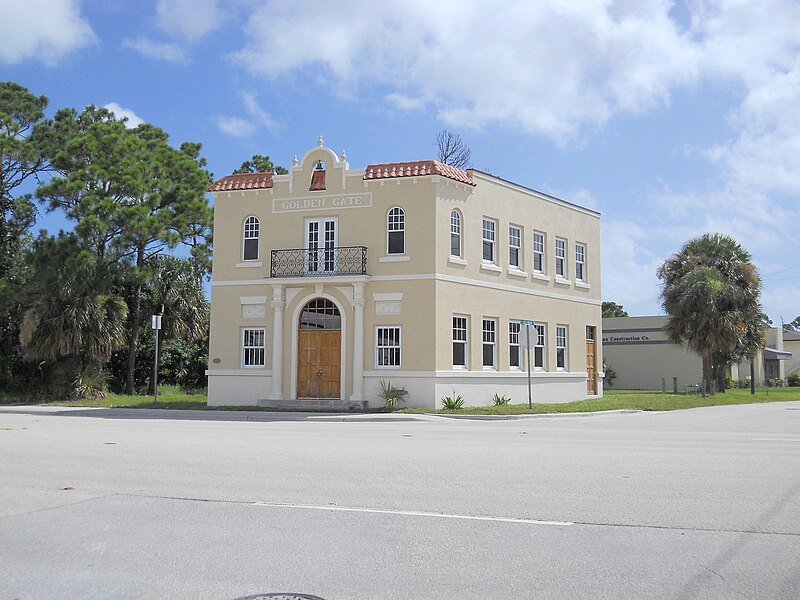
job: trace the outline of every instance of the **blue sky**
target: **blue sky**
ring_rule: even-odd
[[[449,1],[445,0],[362,1],[166,0],[0,0],[0,80],[13,80],[50,99],[50,109],[94,103],[165,129],[176,147],[182,141],[200,141],[211,170],[220,178],[255,153],[270,155],[277,164],[287,166],[323,136],[328,147],[347,154],[350,165],[435,158],[434,135],[443,128],[459,133],[471,148],[474,167],[602,212],[603,298],[623,304],[634,315],[659,313],[657,266],[690,237],[712,231],[731,234],[751,252],[763,278],[763,303],[770,318],[792,320],[800,311],[800,4],[795,0],[698,0],[687,2],[632,0]],[[55,216],[40,215],[39,226],[53,230],[65,225]]]

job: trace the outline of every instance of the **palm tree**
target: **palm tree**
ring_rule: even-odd
[[[32,258],[34,278],[27,293],[29,298],[20,329],[20,340],[26,360],[44,362],[60,366],[66,365],[79,371],[91,366],[98,368],[107,362],[112,352],[125,344],[126,335],[127,306],[123,299],[109,289],[109,283],[113,278],[109,270],[99,268],[95,258],[80,250],[74,236],[62,234],[59,238],[40,238],[35,244]]]
[[[200,280],[191,260],[170,256],[158,256],[155,262],[153,277],[151,281],[148,300],[155,313],[164,314],[163,327],[164,335],[170,337],[178,337],[189,340],[205,335],[207,331],[210,308]]]
[[[153,266],[153,275],[145,302],[151,309],[154,314],[162,314],[162,335],[158,336],[156,352],[160,355],[162,345],[165,339],[182,339],[188,342],[207,335],[210,315],[210,306],[205,296],[200,276],[192,260],[169,256],[157,256]]]
[[[20,338],[26,359],[31,360],[57,361],[63,359],[74,359],[80,367],[90,363],[104,363],[109,359],[112,351],[123,346],[126,338],[127,305],[120,297],[102,294],[66,298],[61,295],[43,296],[25,314],[21,328]]]
[[[659,267],[658,274],[662,281],[662,306],[670,317],[666,329],[667,336],[674,342],[683,343],[702,356],[704,393],[713,392],[713,378],[714,352],[731,355],[739,348],[763,345],[763,332],[752,324],[763,314],[760,303],[760,279],[749,253],[731,237],[719,234],[704,234],[685,243],[680,252],[672,256]]]

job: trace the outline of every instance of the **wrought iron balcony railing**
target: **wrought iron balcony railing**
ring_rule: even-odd
[[[362,246],[353,247],[334,247],[315,249],[284,249],[271,251],[271,263],[270,276],[274,278],[285,277],[301,277],[347,275],[367,275],[367,248]]]

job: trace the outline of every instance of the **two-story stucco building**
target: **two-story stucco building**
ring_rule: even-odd
[[[378,390],[382,381],[408,389],[407,406],[437,407],[444,395],[460,394],[468,405],[490,404],[496,392],[520,403],[527,400],[527,371],[521,321],[530,319],[533,398],[539,402],[571,401],[602,394],[601,375],[600,225],[598,213],[476,170],[463,171],[434,161],[372,164],[365,169],[351,169],[345,157],[323,146],[319,144],[294,161],[287,174],[260,173],[225,176],[211,185],[215,209],[211,333],[209,361],[209,405],[288,405],[381,406]]]

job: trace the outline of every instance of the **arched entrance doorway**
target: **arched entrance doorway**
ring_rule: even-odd
[[[324,298],[316,298],[306,304],[300,314],[298,328],[298,353],[297,398],[340,398],[341,380],[341,316],[337,307],[332,301]]]

